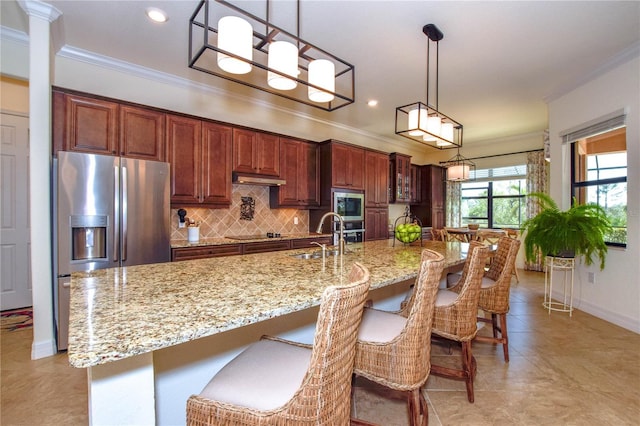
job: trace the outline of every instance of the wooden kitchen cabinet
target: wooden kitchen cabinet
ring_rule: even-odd
[[[172,261],[176,261],[200,259],[215,257],[238,255],[242,255],[242,246],[239,244],[224,244],[222,245],[192,247],[174,248],[171,250],[172,256]]]
[[[275,208],[285,207],[304,208],[315,208],[320,206],[319,179],[319,164],[318,145],[315,143],[280,137],[280,150],[281,172],[280,177],[286,181],[285,185],[270,188],[270,207]]]
[[[420,166],[421,170],[420,178],[421,186],[421,198],[420,202],[411,205],[411,212],[418,217],[424,227],[443,228],[446,223],[446,169],[436,165]]]
[[[332,187],[354,190],[364,190],[365,151],[363,148],[336,143],[331,143],[331,169]]]
[[[118,103],[94,98],[58,92],[53,92],[54,147],[58,147],[62,150],[107,155],[118,155],[118,115],[119,107]]]
[[[328,246],[332,245],[332,236],[326,236],[322,237],[317,237],[298,239],[291,239],[291,249],[310,248],[318,248],[313,242],[320,244],[324,244]]]
[[[411,199],[410,192],[411,185],[410,180],[410,163],[411,157],[403,154],[395,153],[391,153],[390,158],[389,177],[391,190],[389,200],[390,203],[410,203]]]
[[[232,128],[183,116],[167,115],[168,159],[171,165],[171,206],[195,205],[215,208],[231,206],[231,148]]]
[[[53,90],[53,143],[54,153],[61,150],[107,155],[114,155],[146,160],[165,161],[165,112],[120,103],[112,101]]]
[[[233,128],[233,172],[254,174],[277,177],[280,177],[280,136],[243,129]]]
[[[410,204],[418,204],[422,202],[422,167],[417,165],[411,164],[410,167]]]
[[[389,239],[388,227],[389,213],[387,208],[365,208],[365,241],[370,241],[384,239]]]
[[[158,161],[165,161],[165,113],[148,109],[126,105],[119,106],[120,113],[119,126],[119,141],[120,155],[130,158]]]
[[[389,193],[389,158],[388,154],[370,150],[366,150],[365,155],[365,208],[372,208],[388,207]]]

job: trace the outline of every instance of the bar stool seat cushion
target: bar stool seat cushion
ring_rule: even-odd
[[[358,340],[363,341],[380,343],[389,342],[399,335],[404,330],[407,318],[397,314],[369,308],[365,308],[363,314],[358,336]]]
[[[439,289],[436,295],[435,306],[437,307],[442,306],[446,306],[450,305],[454,303],[458,297],[458,293],[449,290],[443,289]]]
[[[461,278],[461,273],[455,273],[447,275],[447,287],[452,287],[456,285],[459,281]],[[481,288],[488,288],[493,286],[496,285],[496,281],[483,275],[481,284]]]
[[[220,370],[201,392],[200,396],[214,400],[263,411],[270,410],[280,407],[292,399],[293,395],[300,387],[309,366],[312,350],[272,340],[260,340],[250,346]]]

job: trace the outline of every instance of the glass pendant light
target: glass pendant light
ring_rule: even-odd
[[[253,49],[252,43],[253,39],[253,31],[250,23],[241,18],[233,16],[228,16],[221,18],[218,22],[218,47],[223,50],[233,53],[251,62]],[[252,67],[250,63],[229,56],[218,51],[217,56],[218,66],[225,71],[234,74],[245,74],[250,72]]]
[[[322,88],[327,90],[326,91],[317,89],[311,86],[308,87],[308,96],[311,101],[318,102],[329,102],[334,99],[335,85],[335,66],[333,62],[325,59],[318,59],[310,62],[308,68],[309,83]]]
[[[466,164],[460,164],[448,167],[446,171],[447,175],[447,180],[452,181],[463,181],[469,179],[470,166]]]
[[[284,41],[277,41],[269,44],[268,61],[268,68],[274,69],[292,77],[297,78],[298,74],[298,49],[294,44]],[[292,90],[297,86],[297,82],[293,79],[287,78],[279,74],[269,71],[268,74],[268,85],[279,90]]]

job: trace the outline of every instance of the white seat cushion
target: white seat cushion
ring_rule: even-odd
[[[402,332],[406,323],[406,318],[396,314],[384,311],[374,309],[366,308],[363,313],[362,321],[359,330],[358,339],[362,341],[382,343],[391,341]]]
[[[439,289],[436,295],[435,306],[446,306],[450,305],[455,302],[459,294],[450,290],[443,289]]]
[[[488,288],[493,286],[496,285],[496,281],[493,280],[484,276],[482,277],[481,288]]]
[[[274,409],[282,406],[291,399],[300,386],[309,366],[311,350],[271,340],[262,340],[253,344],[222,368],[211,380],[199,395],[210,399],[264,411]]]

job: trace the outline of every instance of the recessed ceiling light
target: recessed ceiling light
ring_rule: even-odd
[[[168,21],[168,15],[162,10],[154,7],[150,7],[146,9],[146,13],[147,15],[152,21],[160,23],[164,23],[164,22]]]
[[[373,107],[377,106],[378,105],[378,101],[376,100],[369,100],[367,103],[368,106]]]

